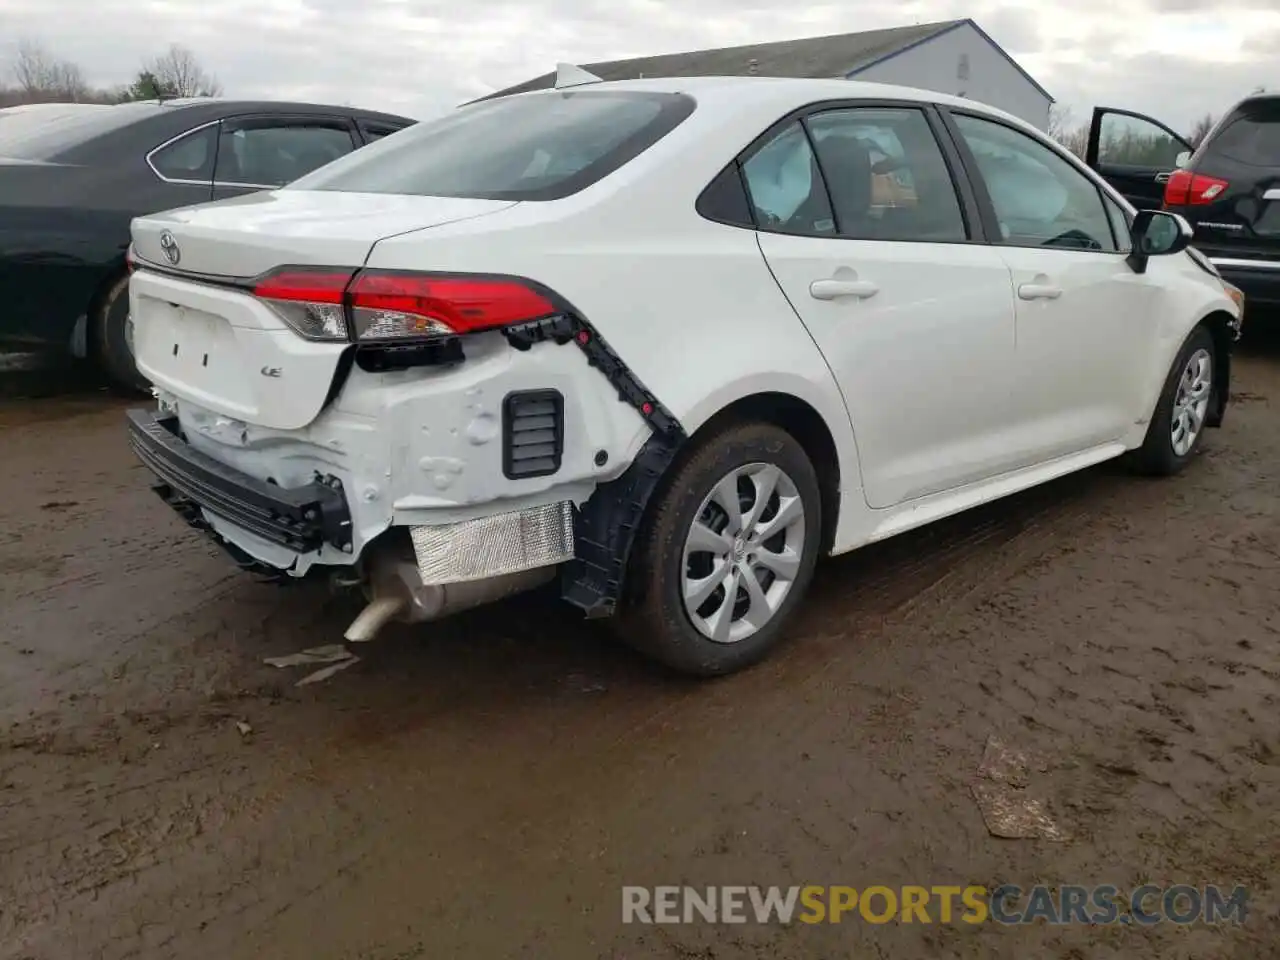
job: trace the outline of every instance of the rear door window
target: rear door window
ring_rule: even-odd
[[[756,222],[761,229],[773,232],[815,236],[834,236],[836,228],[828,191],[805,129],[798,121],[786,127],[752,154],[741,166]]]
[[[911,108],[879,108],[861,107],[820,112],[807,120],[830,192],[840,235],[851,238],[908,241],[963,242],[968,236],[954,184],[942,153],[922,110]]]
[[[352,152],[356,146],[351,129],[345,122],[269,120],[224,121],[217,156],[216,182],[220,185],[273,187],[282,186]]]
[[[416,124],[399,136],[374,143],[331,167],[292,185],[294,189],[342,191],[503,200],[551,200],[571,195],[613,172],[665,136],[691,113],[695,103],[687,95],[636,91],[558,91],[500,98],[464,107],[440,120]]]

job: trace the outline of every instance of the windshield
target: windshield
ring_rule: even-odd
[[[47,110],[33,109],[8,114],[0,123],[0,157],[27,160],[53,160],[93,138],[125,126],[144,116],[156,113],[163,108],[153,103],[133,103],[113,106],[63,105],[62,109],[51,107]]]
[[[378,193],[502,200],[551,200],[570,195],[603,178],[643,152],[682,122],[695,108],[692,99],[682,94],[629,91],[565,91],[508,97],[472,104],[440,120],[411,126],[294,182],[286,189]]]

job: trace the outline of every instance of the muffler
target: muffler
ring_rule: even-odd
[[[536,588],[554,579],[558,568],[555,564],[489,577],[442,584],[424,584],[411,547],[403,551],[385,550],[371,551],[368,558],[365,592],[368,604],[346,630],[345,639],[350,642],[366,642],[373,639],[390,622],[414,623],[437,620],[461,611],[490,603]]]

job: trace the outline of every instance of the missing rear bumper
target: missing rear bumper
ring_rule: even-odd
[[[286,489],[234,470],[191,447],[179,435],[177,417],[148,410],[132,410],[128,414],[130,444],[138,458],[157,477],[156,492],[188,521],[205,510],[264,540],[297,553],[309,553],[329,544],[348,554],[352,549],[352,520],[341,485],[335,478],[321,478],[303,487]]]

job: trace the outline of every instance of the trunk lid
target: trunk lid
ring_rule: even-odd
[[[228,278],[250,278],[281,265],[361,266],[376,241],[402,233],[492,214],[515,205],[509,201],[289,190],[254,193],[222,201],[173,210],[136,219],[133,223],[133,238],[136,257],[159,266],[200,275]],[[160,241],[167,232],[179,250],[177,264],[167,257]]]
[[[290,191],[286,190],[179,209],[134,220],[133,241],[138,270],[133,275],[129,291],[135,358],[140,371],[159,389],[238,423],[284,430],[302,429],[323,410],[347,342],[308,340],[293,330],[270,305],[254,296],[243,281],[282,266],[324,266],[351,272],[362,266],[375,243],[387,237],[495,213],[515,205],[508,201]],[[229,437],[238,434],[234,422],[221,431]]]

